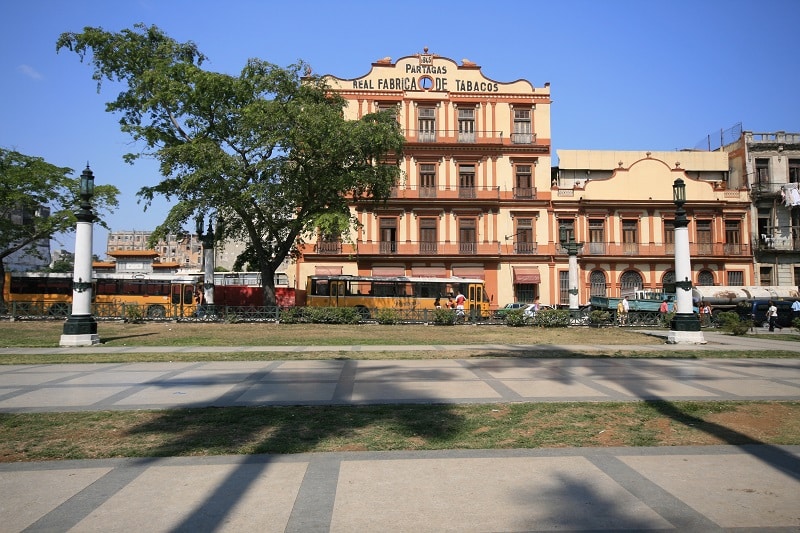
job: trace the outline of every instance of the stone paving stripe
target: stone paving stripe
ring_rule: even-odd
[[[586,458],[637,498],[642,501],[679,530],[685,532],[695,531],[702,532],[722,531],[721,527],[670,493],[654,483],[616,457],[609,455],[599,455]]]
[[[285,533],[304,533],[329,532],[332,519],[341,462],[335,455],[316,455],[309,463],[289,519],[285,529]]]

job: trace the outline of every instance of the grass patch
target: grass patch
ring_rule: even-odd
[[[199,408],[183,410],[0,414],[0,462],[127,457],[192,456],[269,453],[286,454],[313,452],[411,450],[700,445],[762,443],[781,445],[800,445],[800,402],[658,402],[554,403],[530,403],[463,405],[411,405]]]

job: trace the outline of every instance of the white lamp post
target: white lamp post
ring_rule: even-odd
[[[63,333],[60,339],[60,346],[90,346],[100,342],[97,332],[97,323],[91,313],[92,291],[92,251],[93,223],[95,217],[92,211],[90,201],[94,193],[94,176],[88,165],[81,174],[79,192],[81,201],[80,208],[76,215],[77,220],[74,262],[72,310],[70,315],[64,325]]]
[[[568,290],[570,314],[572,319],[579,319],[579,291],[578,287],[579,281],[579,270],[577,256],[584,243],[575,241],[573,232],[568,232],[564,226],[559,229],[559,238],[561,246],[564,248],[568,255],[568,278],[569,286]]]
[[[674,250],[676,299],[675,304],[676,314],[671,322],[667,342],[671,344],[705,344],[705,339],[701,330],[699,318],[693,311],[691,273],[691,265],[688,230],[688,220],[683,206],[686,200],[685,183],[681,178],[677,178],[673,185],[673,198],[676,208],[674,227]]]

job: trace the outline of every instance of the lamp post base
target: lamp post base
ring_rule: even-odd
[[[670,325],[670,331],[667,338],[667,344],[706,344],[698,317],[692,313],[677,313]]]
[[[64,347],[77,346],[89,346],[101,343],[97,332],[97,323],[91,315],[71,315],[64,324],[63,333],[60,339],[60,346]]]

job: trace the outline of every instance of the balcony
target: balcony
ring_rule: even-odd
[[[587,256],[628,257],[634,256],[657,257],[661,256],[673,258],[675,250],[673,243],[618,243],[592,242],[585,243],[578,255]],[[751,255],[751,246],[745,243],[741,244],[711,243],[691,243],[690,248],[690,255],[696,257],[719,256],[744,257]],[[558,245],[559,254],[567,253]]]
[[[511,133],[511,140],[512,144],[535,144],[536,140],[536,133]]]
[[[499,187],[475,186],[477,187],[460,187],[455,186],[443,187],[444,186],[434,187],[398,186],[392,188],[390,194],[390,198],[395,199],[402,199],[413,200],[427,198],[433,198],[443,200],[457,200],[461,199],[482,200],[499,200],[501,196]]]
[[[513,195],[514,199],[529,200],[536,199],[536,187],[515,187],[513,190]]]
[[[362,256],[367,255],[419,256],[465,256],[486,255],[497,256],[502,253],[501,245],[498,241],[485,243],[464,242],[460,243],[428,242],[421,241],[403,242],[385,241],[383,242],[361,242],[356,245],[355,253]]]
[[[404,130],[404,134],[408,142],[429,143],[444,142],[468,144],[495,144],[502,143],[504,138],[503,131],[499,130],[488,130],[476,131],[429,129],[422,130],[418,129]],[[518,144],[531,144],[535,143],[535,135],[528,134],[532,139],[526,143],[515,143]]]
[[[538,247],[537,243],[531,242],[515,242],[514,245],[514,253],[520,255],[533,255],[537,253]]]
[[[800,251],[800,238],[795,238],[781,235],[773,237],[765,234],[753,240],[753,249],[758,252],[764,253],[779,252],[796,252]]]
[[[324,255],[338,255],[342,253],[342,245],[341,241],[318,241],[315,245],[314,251],[319,254]]]

